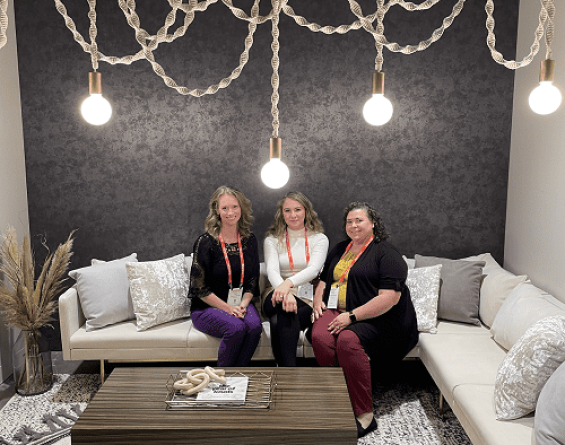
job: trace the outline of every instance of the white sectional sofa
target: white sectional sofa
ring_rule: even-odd
[[[557,432],[557,437],[563,437],[563,442],[537,442],[535,436],[535,410],[512,420],[497,420],[515,394],[517,386],[533,393],[542,389],[533,387],[526,372],[515,377],[501,374],[510,362],[526,363],[528,358],[520,356],[528,332],[545,328],[545,321],[557,315],[563,322],[563,332],[549,328],[555,358],[550,364],[544,363],[542,368],[547,375],[541,379],[542,386],[559,363],[565,362],[565,304],[532,285],[525,276],[516,276],[502,269],[489,253],[457,261],[416,256],[416,260],[409,260],[409,284],[418,314],[420,341],[408,357],[419,357],[437,385],[444,399],[453,410],[474,445],[556,445],[565,443],[565,431]],[[124,321],[87,332],[77,288],[73,286],[60,297],[59,303],[63,356],[67,360],[100,360],[102,377],[105,361],[195,361],[216,359],[219,340],[195,330],[189,317],[159,325],[144,331],[137,331],[135,320]],[[273,359],[270,345],[269,324],[264,320],[262,339],[253,359],[259,360]],[[311,346],[303,335],[298,346],[297,357],[314,357]],[[545,407],[545,411],[565,416],[564,410]],[[465,295],[463,300],[448,301],[452,294]],[[261,278],[262,290],[267,285],[263,266]],[[543,351],[546,342],[535,347]]]

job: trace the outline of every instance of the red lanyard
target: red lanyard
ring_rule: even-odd
[[[286,231],[286,244],[289,261],[289,263],[291,271],[294,276],[294,263],[289,240],[288,229]],[[306,264],[308,264],[310,260],[310,256],[308,240],[307,235],[307,229],[306,227],[304,228],[305,232],[305,236],[304,234],[305,242],[305,243]]]
[[[374,235],[371,235],[371,236],[365,243],[360,251],[355,257],[344,272],[339,280],[340,284],[344,282],[347,275],[352,267],[368,246],[373,239],[374,239]],[[347,247],[346,250],[342,256],[341,259],[348,253],[351,248],[353,244],[352,240]]]
[[[231,265],[228,256],[225,243],[220,232],[219,238],[224,256],[228,272],[228,280],[230,289],[232,289],[232,274]],[[238,230],[237,236],[239,251],[241,266],[241,272],[240,289],[243,285],[244,277],[244,261],[243,252],[240,234]]]

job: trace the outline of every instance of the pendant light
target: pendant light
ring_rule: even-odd
[[[376,70],[373,74],[372,82],[373,86],[372,88],[373,96],[365,104],[363,108],[363,116],[368,123],[375,126],[379,126],[387,123],[391,119],[393,112],[393,107],[390,101],[384,95],[384,82],[385,74]]]
[[[290,175],[289,170],[285,163],[282,162],[281,157],[281,139],[277,137],[272,137],[270,140],[270,159],[268,163],[264,165],[261,171],[261,179],[266,186],[273,189],[278,189],[287,184]]]
[[[81,103],[81,113],[84,119],[89,123],[93,125],[102,125],[108,122],[112,115],[112,108],[107,99],[102,96],[101,72],[89,72],[89,96]]]
[[[550,114],[556,111],[559,107],[562,101],[562,95],[559,89],[553,85],[554,76],[555,60],[547,59],[543,61],[542,60],[540,68],[539,85],[531,91],[529,98],[529,104],[531,109],[536,113],[542,115]]]

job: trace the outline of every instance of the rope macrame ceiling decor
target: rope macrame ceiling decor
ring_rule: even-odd
[[[376,11],[366,15],[356,0],[345,0],[356,20],[336,27],[316,24],[295,13],[288,0],[271,0],[271,10],[265,17],[259,14],[260,0],[255,0],[249,15],[241,9],[234,6],[231,0],[168,0],[170,10],[162,27],[154,34],[150,34],[142,27],[137,13],[135,0],[117,0],[126,22],[135,32],[135,38],[140,48],[137,53],[120,57],[107,55],[100,51],[96,42],[97,33],[96,20],[96,0],[87,0],[89,5],[89,42],[79,33],[62,0],[54,0],[55,6],[74,39],[91,58],[92,68],[89,87],[91,95],[102,101],[101,74],[97,72],[100,62],[129,65],[142,59],[149,62],[155,74],[162,78],[166,85],[183,95],[198,97],[216,93],[221,89],[226,88],[240,76],[248,61],[254,34],[259,25],[270,22],[272,27],[271,83],[273,91],[271,96],[272,134],[270,148],[270,158],[280,163],[286,170],[287,179],[282,179],[271,187],[282,187],[288,178],[288,168],[280,161],[281,141],[279,137],[279,56],[279,21],[281,13],[292,18],[296,24],[311,31],[326,34],[344,34],[362,29],[373,36],[376,50],[375,69],[373,76],[373,96],[365,105],[364,114],[367,121],[374,125],[382,125],[392,116],[392,106],[384,94],[383,49],[407,55],[427,49],[441,38],[446,30],[460,14],[466,0],[457,0],[451,12],[433,32],[430,37],[416,44],[402,45],[396,42],[390,42],[385,35],[384,19],[387,12],[394,6],[399,6],[409,12],[423,11],[434,7],[441,0],[426,0],[418,4],[401,0],[375,0]],[[184,36],[199,13],[204,13],[209,6],[221,1],[230,10],[234,18],[247,22],[248,31],[238,65],[224,78],[220,79],[217,83],[203,88],[191,88],[177,84],[156,60],[155,52],[161,44],[170,43]],[[551,85],[554,77],[554,62],[551,58],[551,46],[553,38],[553,23],[555,12],[554,0],[540,0],[541,6],[539,21],[529,53],[521,61],[507,60],[495,47],[494,0],[486,0],[485,10],[487,15],[486,26],[488,34],[486,43],[494,62],[513,70],[529,65],[539,51],[541,38],[545,36],[546,59],[541,62],[540,85],[530,96],[530,104],[535,111],[545,115],[556,110],[560,103],[561,97],[560,91]],[[532,96],[542,85],[545,89],[552,87],[556,91],[543,93],[558,104],[552,111],[537,111],[532,103]],[[7,14],[8,0],[0,0],[0,48],[6,44]],[[171,32],[170,28],[177,22],[177,16],[185,14],[181,26]],[[105,123],[110,116],[106,120],[92,123],[98,124]]]

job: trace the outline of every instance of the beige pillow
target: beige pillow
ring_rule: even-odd
[[[519,340],[528,328],[538,321],[548,316],[565,314],[565,305],[555,298],[528,282],[523,282],[513,289],[501,306],[494,320],[491,328],[491,332],[495,341],[504,348],[508,350]]]
[[[187,297],[189,288],[189,276],[186,270],[185,254],[180,254],[171,258],[149,262],[127,263],[126,267],[130,284],[131,297],[137,322],[137,330],[142,331],[160,324],[190,316],[190,301]]]
[[[499,368],[495,381],[494,401],[497,420],[507,420],[519,418],[535,410],[539,395],[543,387],[551,375],[565,360],[565,315],[558,315],[544,318],[532,325],[510,350]]]
[[[436,266],[409,269],[406,283],[410,291],[411,298],[416,312],[418,329],[421,332],[437,333],[437,313],[439,294],[441,269],[443,265],[434,265]]]

